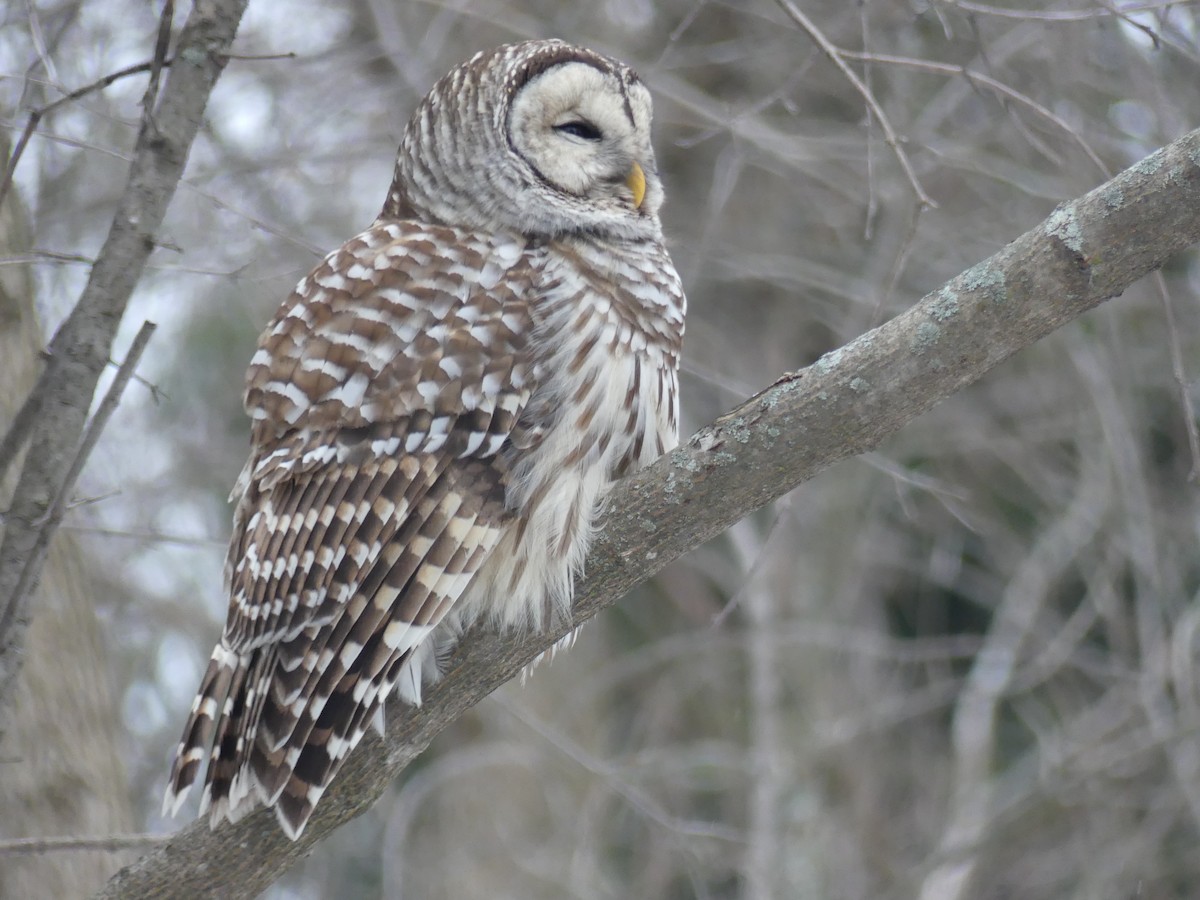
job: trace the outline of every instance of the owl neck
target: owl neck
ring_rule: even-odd
[[[418,220],[424,218],[421,213],[411,202],[401,183],[394,182],[389,191],[387,198],[378,218],[380,220]]]
[[[620,230],[571,229],[552,234],[522,234],[516,229],[512,229],[535,245],[541,245],[563,242],[594,246],[663,246],[661,227],[655,220],[631,234]],[[393,186],[376,221],[408,220],[471,229],[475,226],[458,222],[448,222],[434,212],[412,202],[402,187]]]

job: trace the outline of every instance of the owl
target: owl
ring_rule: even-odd
[[[567,613],[599,505],[612,481],[671,450],[677,440],[677,375],[686,300],[664,242],[659,216],[663,193],[650,140],[652,98],[636,74],[622,63],[555,39],[506,45],[477,55],[442,78],[418,106],[406,128],[387,200],[375,224],[326,257],[282,304],[261,337],[247,374],[244,404],[251,421],[251,453],[230,498],[237,503],[225,574],[229,600],[228,620],[203,678],[169,776],[163,812],[177,813],[207,756],[201,814],[234,822],[260,804],[272,807],[287,836],[297,839],[340,766],[373,722],[382,728],[382,703],[393,690],[413,705],[438,674],[438,659],[472,623],[483,620],[500,629],[541,629]]]

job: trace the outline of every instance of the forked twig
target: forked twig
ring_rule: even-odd
[[[918,178],[896,132],[887,116],[869,88],[847,63],[845,58],[850,55],[834,45],[791,0],[777,0],[780,6],[834,64],[861,95],[872,113],[878,120],[884,134],[885,142],[891,147],[923,208],[936,208],[937,204],[925,191]]]
[[[156,49],[156,58],[120,69],[30,112],[30,117],[8,160],[3,177],[0,181],[0,204],[11,188],[17,166],[29,142],[43,118],[63,105],[104,89],[125,78],[144,73],[151,73],[151,84],[148,88],[148,96],[151,88],[157,94],[157,82],[162,70],[170,67],[175,61],[173,57],[158,58]],[[295,59],[297,54],[290,52],[281,54],[251,55],[222,55],[225,60],[253,61]]]
[[[984,86],[1024,106],[1066,132],[1106,177],[1111,177],[1112,172],[1091,147],[1062,117],[1043,105],[999,80],[976,70],[969,69],[964,66],[934,62],[917,58],[843,50],[842,54],[847,58],[910,68],[937,73],[961,76],[971,83]]]
[[[115,71],[90,84],[75,90],[44,106],[32,111],[28,121],[10,156],[3,178],[0,182],[0,204],[4,199],[11,186],[18,163],[28,143],[40,123],[41,119],[61,106],[95,92],[101,90],[126,77],[151,71],[156,63],[152,60]],[[162,66],[169,66],[173,60],[164,60]]]
[[[148,321],[143,323],[103,400],[96,411],[84,434],[53,500],[41,517],[28,524],[38,530],[37,539],[25,561],[15,589],[10,597],[4,599],[4,614],[0,618],[0,635],[8,630],[24,596],[36,578],[52,537],[66,510],[67,499],[82,469],[119,401],[140,360],[146,346],[157,325]]]

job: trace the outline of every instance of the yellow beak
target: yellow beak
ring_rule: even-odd
[[[626,179],[626,184],[632,190],[635,207],[640,208],[644,200],[646,191],[646,183],[644,171],[637,162],[633,162]]]

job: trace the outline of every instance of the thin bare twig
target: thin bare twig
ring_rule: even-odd
[[[874,232],[874,226],[879,207],[879,199],[875,188],[876,184],[875,163],[876,142],[874,138],[874,127],[873,114],[868,106],[864,129],[866,136],[866,165],[868,190],[867,205],[865,210],[863,235],[864,241],[871,242]],[[864,50],[869,51],[872,46],[869,15],[870,9],[868,3],[861,3],[860,8],[859,19],[862,36],[862,43]],[[873,92],[872,76],[874,72],[868,62],[863,68],[863,81],[868,90]]]
[[[921,215],[921,208],[918,204],[913,210],[899,250],[891,267],[884,291],[877,301],[868,322],[868,327],[874,327],[881,322],[907,266],[908,261],[915,246]]]
[[[896,132],[887,116],[868,87],[846,62],[847,53],[835,46],[791,0],[777,0],[780,6],[834,64],[861,95],[883,130],[886,143],[891,147],[912,187],[922,208],[935,208],[938,206],[925,191],[918,178]]]
[[[961,0],[942,0],[942,2],[967,12],[995,17],[1026,21],[1033,20],[1048,22],[1072,22],[1098,18],[1117,17],[1136,27],[1149,31],[1146,27],[1130,19],[1131,15],[1142,12],[1152,12],[1189,5],[1193,0],[1165,0],[1153,3],[1136,3],[1121,7],[1110,4],[1099,4],[1100,8],[1087,8],[1071,10],[1044,10],[1008,8]]]
[[[160,14],[159,27],[154,51],[151,61],[147,86],[142,102],[144,121],[152,121],[152,112],[159,93],[160,80],[163,69],[168,65],[168,55],[174,10],[174,0],[164,0],[163,8]]]
[[[779,895],[781,854],[780,799],[786,792],[787,756],[783,751],[784,741],[780,710],[783,696],[779,660],[779,647],[773,637],[779,618],[779,599],[768,579],[755,577],[770,534],[760,539],[751,520],[742,520],[729,531],[733,547],[744,577],[741,594],[747,622],[747,726],[752,764],[747,816],[748,835],[742,861],[747,900],[769,900]]]
[[[147,61],[115,71],[92,83],[73,91],[54,101],[31,112],[29,119],[9,158],[3,178],[0,182],[0,202],[2,202],[11,186],[17,166],[31,137],[35,134],[41,119],[64,104],[81,98],[91,93],[104,89],[117,81],[130,76],[150,71],[154,65],[154,61]],[[170,61],[166,61],[163,65],[170,65]]]
[[[38,125],[44,117],[64,105],[106,88],[123,79],[137,74],[150,73],[151,81],[145,96],[157,96],[158,83],[162,70],[168,68],[175,62],[174,58],[158,58],[157,51],[163,48],[160,44],[153,59],[114,71],[97,80],[32,111],[7,163],[3,177],[0,181],[0,202],[2,202],[11,188],[17,166],[30,140],[37,132]],[[245,55],[225,54],[221,57],[227,61],[270,61],[296,58],[297,54],[291,52],[279,54]],[[158,40],[162,40],[161,28]]]
[[[213,547],[226,548],[229,540],[220,538],[189,537],[153,531],[138,531],[126,529],[118,529],[65,523],[61,526],[62,530],[90,534],[98,536],[156,543],[171,544],[182,546],[208,548]]]
[[[1072,501],[1063,515],[1040,536],[1003,594],[984,643],[973,662],[962,691],[956,703],[952,725],[953,763],[953,793],[948,820],[940,839],[936,863],[924,880],[920,894],[921,900],[955,900],[971,896],[971,883],[978,863],[975,851],[994,822],[993,808],[998,711],[1016,675],[1018,665],[1058,576],[1065,571],[1096,533],[1112,497],[1110,471],[1102,447],[1093,447],[1092,453],[1084,459]]]
[[[1180,405],[1191,457],[1191,467],[1188,477],[1189,481],[1196,482],[1200,475],[1200,433],[1197,428],[1195,409],[1189,392],[1178,331],[1171,296],[1161,271],[1156,271],[1153,277],[1163,310],[1168,334],[1168,344],[1173,376],[1178,391]]]
[[[35,855],[51,852],[84,851],[117,852],[130,849],[139,849],[155,846],[170,839],[171,835],[148,834],[114,835],[103,837],[85,837],[79,836],[24,838],[0,841],[0,856]]]
[[[96,411],[85,432],[79,448],[74,457],[53,505],[46,513],[43,521],[54,521],[56,525],[65,509],[66,500],[86,461],[116,408],[128,383],[133,376],[148,343],[157,327],[155,323],[145,321],[134,339],[105,396]]]
[[[921,59],[874,53],[867,53],[845,50],[841,53],[847,58],[913,68],[925,71],[961,76],[970,82],[980,84],[1029,108],[1067,133],[1106,177],[1111,177],[1111,171],[1090,146],[1064,119],[1033,99],[998,80],[983,73],[961,66],[934,62]]]
[[[95,260],[91,257],[76,254],[39,250],[35,249],[23,254],[7,255],[0,257],[0,266],[25,265],[47,261],[63,263],[75,263],[85,265],[92,265]]]
[[[9,466],[15,461],[31,434],[48,387],[46,383],[39,380],[26,397],[0,442],[0,482],[6,477]]]
[[[501,708],[518,720],[527,729],[541,738],[550,746],[592,774],[604,780],[610,788],[640,814],[677,837],[685,836],[713,838],[736,844],[744,844],[745,838],[741,832],[712,822],[682,819],[674,815],[644,789],[623,776],[620,767],[597,757],[567,735],[536,717],[530,710],[498,694],[493,700]]]
[[[50,52],[50,45],[43,32],[40,16],[36,12],[33,3],[29,3],[28,21],[30,33],[30,38],[38,58],[38,62],[45,71],[47,76],[52,82],[57,83],[58,79],[57,70]],[[31,71],[36,66],[30,66]]]
[[[0,617],[0,635],[8,631],[20,605],[37,577],[51,539],[67,508],[67,499],[85,463],[117,405],[124,390],[135,370],[149,340],[157,326],[150,322],[145,322],[135,338],[109,389],[87,428],[53,501],[42,516],[27,524],[39,532],[27,557],[13,593],[4,600],[3,613]],[[11,527],[14,523],[10,519],[5,524]]]

